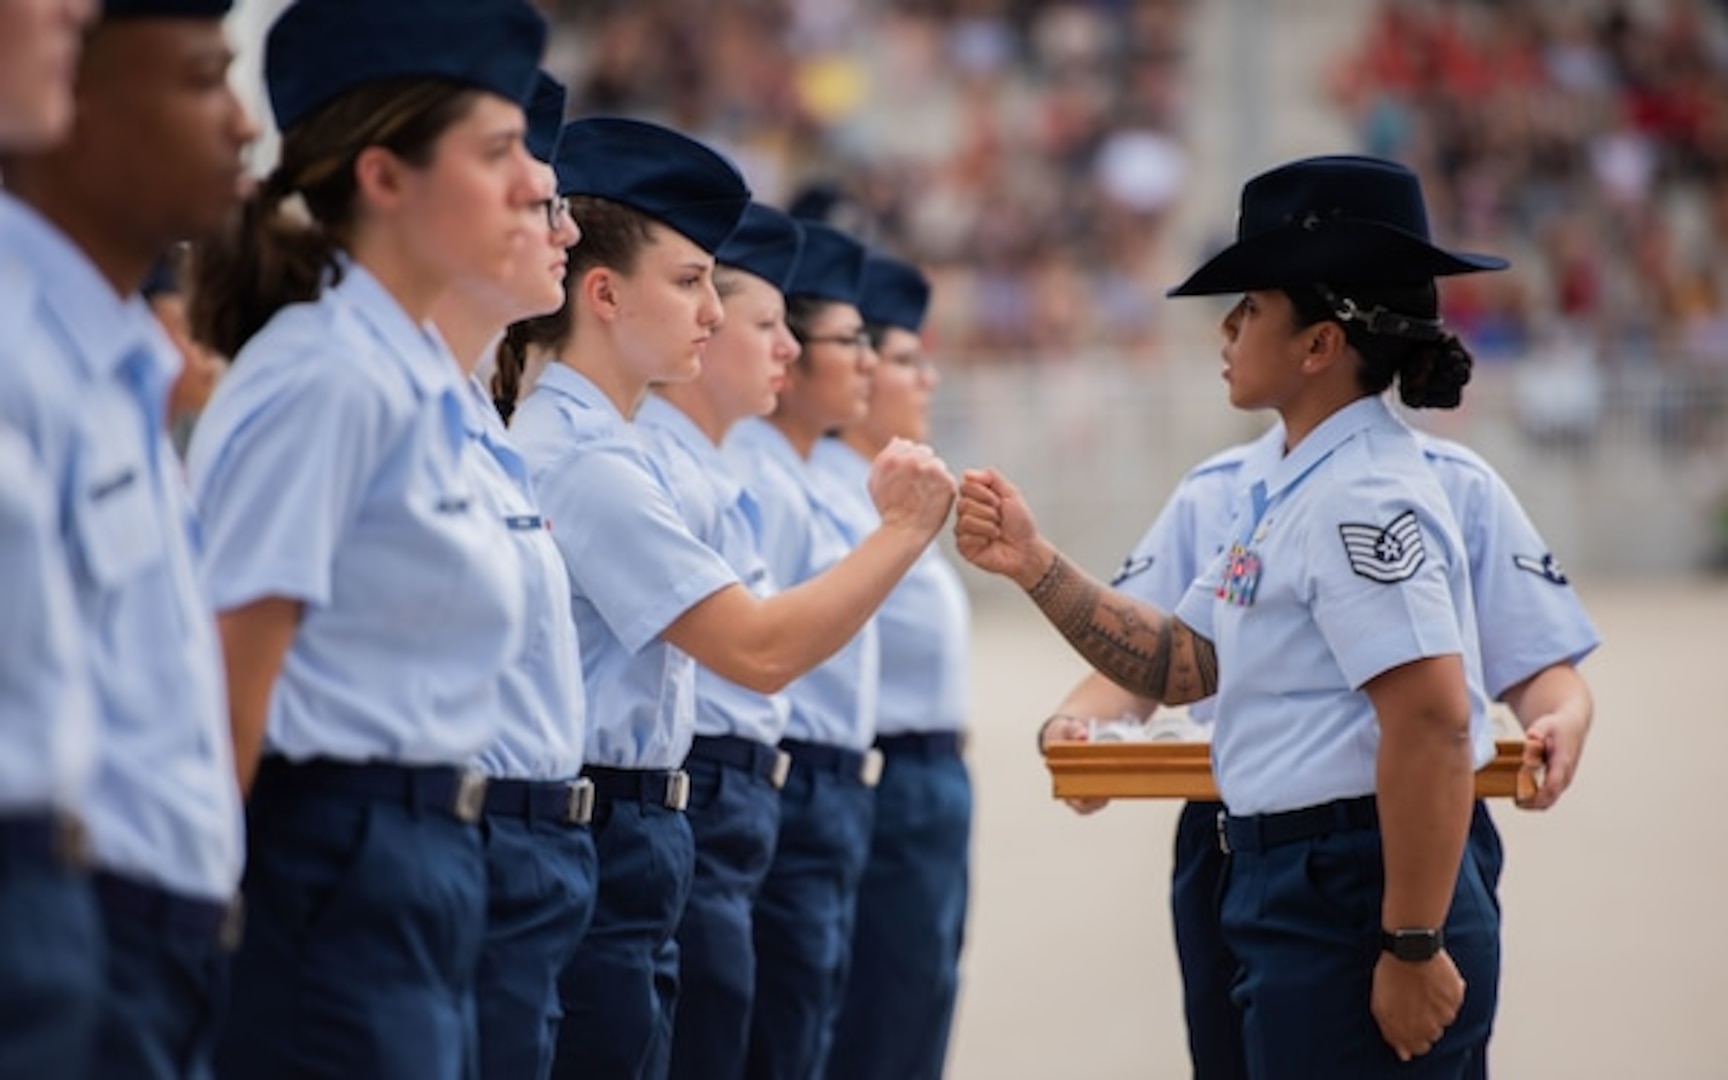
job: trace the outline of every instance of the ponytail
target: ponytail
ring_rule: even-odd
[[[191,262],[188,314],[193,337],[220,355],[233,358],[282,306],[317,299],[326,273],[337,273],[339,244],[318,222],[288,212],[293,191],[279,167],[241,207],[237,225],[229,232],[196,245]]]

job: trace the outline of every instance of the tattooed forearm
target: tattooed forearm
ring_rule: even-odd
[[[1210,642],[1199,638],[1172,616],[1106,590],[1059,555],[1045,574],[1028,591],[1028,595],[1070,644],[1100,673],[1133,693],[1171,704],[1184,703],[1211,695],[1216,689],[1216,658]]]

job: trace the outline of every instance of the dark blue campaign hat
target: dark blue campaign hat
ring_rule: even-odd
[[[105,0],[102,9],[102,18],[108,20],[135,18],[171,18],[220,19],[228,14],[232,6],[232,0]]]
[[[330,101],[360,86],[391,79],[440,79],[487,91],[515,102],[526,100],[538,73],[547,33],[546,21],[523,0],[296,0],[272,24],[265,42],[265,79],[277,127],[285,132]]]
[[[1237,240],[1168,292],[1169,296],[1214,295],[1309,284],[1418,284],[1436,277],[1507,268],[1507,260],[1490,255],[1448,251],[1432,244],[1419,180],[1407,167],[1382,159],[1354,156],[1323,156],[1291,162],[1248,180],[1241,193]]]
[[[863,273],[859,306],[865,321],[873,325],[898,327],[916,334],[920,332],[930,300],[931,290],[928,280],[914,265],[872,251],[867,255]]]
[[[866,249],[849,235],[833,227],[814,222],[804,222],[805,244],[798,264],[784,291],[788,297],[799,296],[855,304],[859,302]]]
[[[715,254],[719,263],[744,270],[758,276],[784,293],[796,269],[804,246],[804,227],[791,216],[764,204],[751,202],[736,228]]]
[[[526,119],[526,148],[533,158],[547,164],[554,163],[563,126],[567,95],[565,86],[543,70],[538,73],[533,87],[523,102]]]
[[[613,117],[595,117],[573,121],[564,127],[555,163],[560,194],[597,197],[628,206],[667,225],[711,254],[715,253],[737,225],[750,201],[751,192],[739,170],[726,158],[700,142],[664,126],[645,121]]]

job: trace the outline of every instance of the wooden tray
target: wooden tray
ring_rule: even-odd
[[[1218,798],[1209,762],[1209,744],[1202,742],[1165,742],[1111,743],[1061,742],[1049,744],[1044,755],[1052,777],[1053,795],[1058,798],[1180,798],[1212,801]],[[1514,797],[1523,784],[1525,791],[1535,791],[1536,777],[1522,767],[1523,739],[1499,739],[1496,757],[1476,774],[1476,792],[1479,797]]]

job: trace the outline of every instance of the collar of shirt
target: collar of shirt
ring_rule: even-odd
[[[0,249],[7,249],[41,281],[54,283],[37,294],[72,347],[73,359],[91,379],[111,376],[140,353],[150,359],[153,378],[165,382],[178,373],[177,354],[163,355],[167,343],[141,296],[121,297],[100,274],[92,262],[57,228],[28,205],[0,191]]]
[[[702,467],[715,492],[726,501],[736,502],[744,495],[744,489],[733,473],[732,468],[719,448],[687,414],[657,394],[649,393],[638,412],[636,421],[665,433],[688,451]]]
[[[542,388],[571,400],[583,408],[602,411],[621,425],[629,423],[593,381],[567,364],[552,361],[543,371],[536,384],[536,392]]]
[[[388,353],[397,358],[417,391],[424,397],[432,398],[460,388],[460,367],[431,326],[415,324],[398,302],[365,267],[344,257],[341,261],[341,281],[328,290],[329,294],[341,300],[384,345]]]
[[[1298,484],[1322,461],[1348,440],[1365,431],[1376,428],[1402,427],[1402,423],[1379,396],[1369,395],[1333,412],[1291,451],[1264,473],[1267,497],[1273,498]],[[1280,424],[1276,429],[1281,441],[1283,428]]]
[[[467,377],[464,392],[460,395],[464,427],[468,437],[482,446],[525,494],[531,493],[532,486],[527,466],[521,455],[510,441],[506,429],[497,413],[495,405],[477,374]]]

